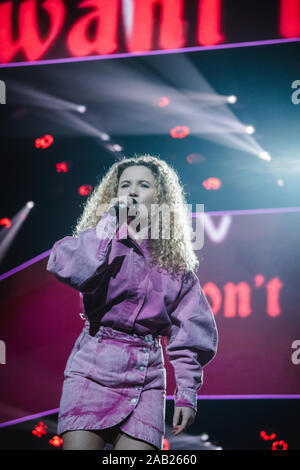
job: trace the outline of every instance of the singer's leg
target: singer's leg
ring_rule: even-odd
[[[157,450],[157,448],[149,443],[145,441],[138,439],[136,439],[128,435],[121,431],[120,432],[114,442],[114,445],[113,450]]]
[[[67,431],[62,434],[63,442],[63,450],[103,450],[106,443],[104,439],[97,430],[97,432],[90,430],[74,430],[72,431]]]

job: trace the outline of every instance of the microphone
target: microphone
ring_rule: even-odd
[[[114,216],[115,214],[118,218],[119,216],[119,209],[125,208],[128,205],[125,202],[121,201],[120,201],[115,204],[115,205],[110,208],[108,212],[112,215]],[[133,198],[130,198],[133,200],[133,204],[137,204],[137,200]]]

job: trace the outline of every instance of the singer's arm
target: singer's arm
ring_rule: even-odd
[[[111,240],[115,236],[118,225],[117,218],[106,211],[98,223],[96,227],[85,230],[79,233],[77,237],[67,236],[55,243],[53,247],[48,261],[47,270],[53,273],[58,280],[84,293],[90,293],[97,287],[99,278],[107,267],[108,254],[111,244]]]

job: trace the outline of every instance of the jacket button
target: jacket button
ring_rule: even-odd
[[[137,402],[137,399],[136,398],[132,398],[131,401],[132,405],[133,404]]]
[[[144,366],[140,366],[139,369],[140,371],[144,371],[145,367],[144,369]]]

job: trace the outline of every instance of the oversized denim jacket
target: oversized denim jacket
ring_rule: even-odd
[[[54,274],[57,279],[79,291],[85,315],[92,324],[100,324],[140,335],[150,334],[169,337],[166,354],[174,369],[176,384],[174,395],[175,406],[188,406],[197,410],[197,392],[203,384],[203,367],[215,357],[218,344],[218,333],[213,313],[200,285],[198,278],[193,272],[176,280],[166,271],[150,265],[151,256],[148,239],[144,239],[140,242],[129,236],[126,223],[118,228],[118,219],[107,211],[95,227],[80,232],[77,237],[67,236],[56,242],[51,251],[47,266],[47,270]]]

